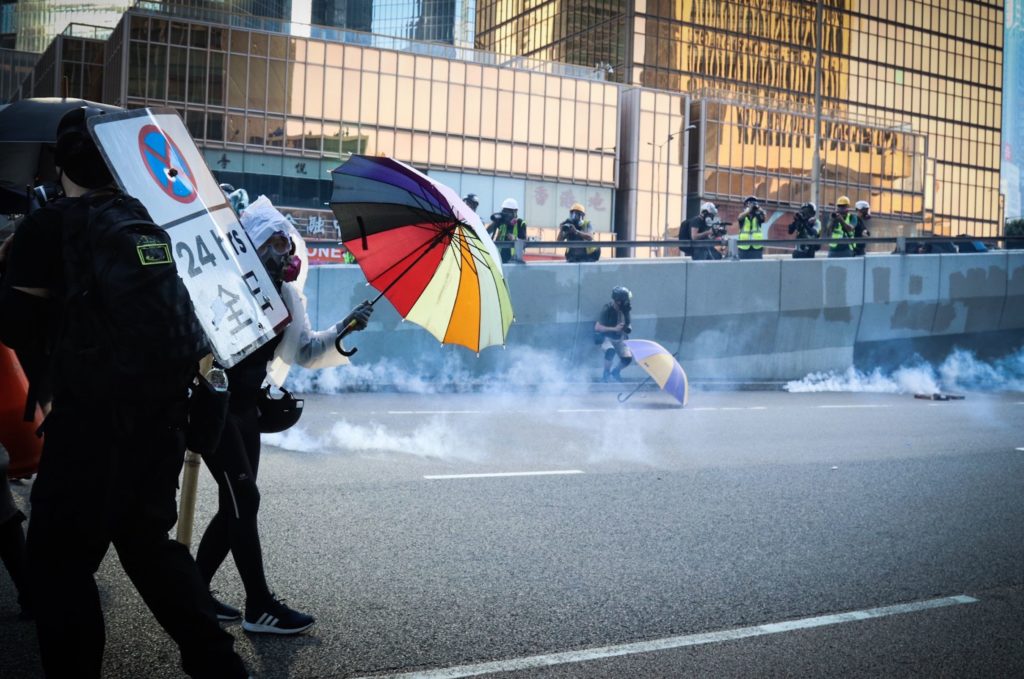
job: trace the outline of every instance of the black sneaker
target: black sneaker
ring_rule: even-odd
[[[288,608],[283,602],[272,598],[269,603],[256,607],[247,604],[242,627],[246,632],[265,633],[287,635],[298,634],[310,628],[316,621],[313,617]]]
[[[222,622],[230,622],[240,620],[242,615],[240,610],[224,603],[217,599],[214,592],[211,592],[211,598],[213,599],[214,607],[218,620]]]

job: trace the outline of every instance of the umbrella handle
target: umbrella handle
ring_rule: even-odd
[[[620,403],[624,403],[626,401],[631,397],[641,388],[649,382],[652,378],[648,376],[641,382],[630,392],[624,396],[621,392],[617,395],[617,399]]]
[[[335,340],[335,348],[340,354],[346,357],[350,357],[358,351],[358,347],[354,347],[350,350],[345,350],[342,346],[342,339],[353,331],[356,324],[356,320],[352,320],[349,324],[342,332],[338,334]]]

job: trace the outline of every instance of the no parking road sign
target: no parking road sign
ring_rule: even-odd
[[[173,254],[196,311],[221,364],[230,367],[268,341],[287,324],[290,316],[250,241],[177,113],[169,109],[142,109],[90,118],[89,126],[120,188],[143,203],[156,223],[168,231],[173,241]]]

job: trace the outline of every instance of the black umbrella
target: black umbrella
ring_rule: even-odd
[[[77,99],[40,98],[20,100],[0,108],[0,213],[8,214],[25,212],[28,207],[29,189],[41,182],[56,181],[56,175],[49,147],[55,142],[57,125],[62,117],[71,110],[85,106],[95,107],[109,112],[122,111],[119,107]]]

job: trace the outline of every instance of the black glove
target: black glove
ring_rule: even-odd
[[[369,301],[365,301],[360,304],[336,326],[339,333],[344,333],[351,325],[351,331],[360,331],[366,328],[373,311],[373,306]]]

